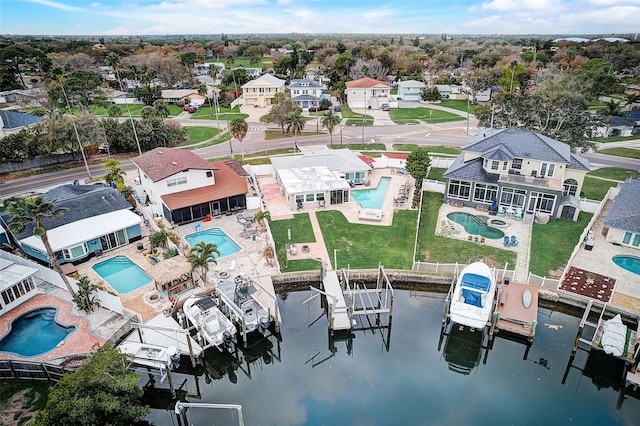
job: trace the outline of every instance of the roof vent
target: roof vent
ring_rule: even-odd
[[[173,161],[170,163],[173,165],[177,165],[177,162]]]

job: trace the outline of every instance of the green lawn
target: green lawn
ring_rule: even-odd
[[[341,106],[341,113],[342,117],[348,119],[352,118],[356,118],[360,119],[361,122],[362,120],[363,114],[358,112],[354,112],[354,111],[350,109],[350,107],[345,104]],[[373,120],[373,117],[365,114],[365,118]]]
[[[423,198],[421,224],[419,231],[417,260],[428,262],[455,263],[467,263],[471,260],[481,257],[485,257],[501,267],[508,263],[513,269],[516,259],[516,254],[510,251],[486,246],[472,242],[448,238],[435,235],[438,213],[443,201],[443,194],[425,192]]]
[[[290,138],[294,138],[293,133],[282,133],[280,129],[276,130],[265,130],[265,140],[273,140]],[[322,132],[307,132],[303,131],[298,137],[305,136],[309,136],[321,134],[325,134]]]
[[[428,176],[428,179],[441,181],[442,182],[446,182],[446,180],[443,176],[447,169],[445,168],[431,168],[430,172]]]
[[[594,138],[593,141],[604,143],[613,142],[632,140],[635,140],[640,139],[640,136],[636,135],[632,136],[612,136],[606,137],[608,138],[602,137]]]
[[[539,224],[534,224],[532,230],[532,235],[530,261],[530,270],[533,274],[550,277],[558,275],[554,272],[565,266],[576,245],[578,244],[580,236],[591,219],[592,214],[581,212],[577,222],[573,222],[564,220],[556,220],[543,225]]]
[[[14,414],[11,418],[11,425],[24,425],[29,424],[28,418],[25,414],[39,411],[45,407],[51,385],[51,383],[44,381],[12,380],[2,380],[0,388],[0,413],[4,413],[11,398],[18,393],[24,392],[22,399],[23,403],[21,411]]]
[[[587,173],[587,176],[594,176],[622,181],[626,180],[628,178],[640,178],[640,172],[631,169],[627,169],[615,167],[605,167],[603,168],[597,169]]]
[[[412,265],[412,248],[415,237],[415,226],[417,215],[417,211],[401,210],[394,214],[392,226],[383,226],[349,223],[340,211],[324,211],[316,213],[329,254],[333,257],[334,249],[337,250],[338,268],[370,269],[377,268],[379,262],[388,268],[410,269]]]
[[[353,118],[354,119],[347,119],[345,124],[348,126],[373,126],[374,121],[373,118],[365,118],[364,120],[361,118],[357,119]]]
[[[321,265],[317,262],[306,259],[287,261],[285,244],[288,244],[288,230],[291,230],[291,242],[296,244],[316,242],[308,213],[301,213],[295,214],[293,219],[288,219],[273,221],[269,221],[271,231],[276,247],[276,253],[282,272],[289,272],[319,269]]]
[[[364,143],[366,144],[359,143],[343,144],[339,144],[334,142],[334,144],[329,148],[336,149],[348,149],[358,151],[369,150],[382,151],[386,150],[385,145],[380,143]]]
[[[121,113],[119,117],[128,117],[128,115],[130,110],[132,117],[139,117],[141,114],[141,110],[147,105],[136,104],[134,105],[129,105],[129,111],[127,109],[127,105],[114,105],[119,108]],[[106,107],[96,105],[92,105],[88,108],[94,115],[99,116],[108,117],[108,108],[112,106],[110,105]],[[173,117],[178,115],[183,112],[182,108],[178,107],[174,105],[168,105],[169,109],[169,117]],[[81,113],[79,109],[74,108],[72,113],[76,114]]]
[[[614,187],[617,186],[618,182],[601,180],[602,179],[591,178],[587,176],[584,180],[582,191],[580,195],[588,199],[595,200],[602,200],[605,196],[610,187]]]
[[[443,99],[438,105],[454,109],[465,112],[470,112],[471,114],[475,114],[475,105],[466,101],[468,100],[457,100]],[[467,105],[469,107],[467,110]]]
[[[188,143],[193,144],[205,141],[205,140],[214,138],[219,134],[220,130],[216,128],[206,127],[197,127],[185,126],[184,128],[188,135],[189,139]]]
[[[443,111],[427,108],[419,107],[417,108],[404,108],[392,109],[389,114],[392,121],[396,124],[404,124],[417,123],[421,121],[427,123],[439,123],[455,121],[462,121],[467,119],[458,115]]]
[[[621,147],[616,148],[611,148],[601,149],[597,151],[600,154],[610,155],[631,158],[636,159],[640,159],[640,149]]]
[[[429,153],[442,154],[458,155],[461,153],[461,149],[459,148],[447,146],[426,146],[414,144],[393,144],[393,149],[399,151],[410,151],[418,147],[424,147],[428,149]]]

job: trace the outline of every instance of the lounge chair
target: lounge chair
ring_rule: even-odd
[[[511,244],[510,245],[510,240],[509,236],[507,236],[505,235],[503,240],[503,244],[505,247],[509,247]]]
[[[505,216],[506,212],[505,207],[503,206],[499,206],[497,212],[497,216]]]
[[[318,199],[318,204],[319,208],[325,208],[325,200],[323,199],[319,200]]]
[[[517,246],[518,244],[518,243],[517,239],[515,235],[512,235],[510,238],[510,245],[513,246]]]
[[[514,219],[518,220],[522,219],[523,215],[523,212],[521,208],[516,208],[515,211],[514,215]]]

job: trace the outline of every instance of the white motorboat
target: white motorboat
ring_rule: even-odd
[[[171,369],[179,364],[180,356],[178,348],[174,346],[170,346],[166,347],[152,344],[129,341],[125,341],[117,347],[121,352],[132,356],[132,362],[137,365],[162,370]]]
[[[231,351],[236,342],[236,328],[229,318],[228,318],[218,309],[216,301],[210,296],[200,298],[192,296],[185,301],[183,307],[183,311],[188,320],[194,325],[203,339],[210,344],[222,351],[226,349]]]
[[[494,273],[489,266],[482,262],[474,262],[463,269],[456,282],[451,298],[451,302],[449,312],[451,320],[455,323],[477,329],[482,329],[490,322],[494,307],[494,301],[496,294],[496,279]]]
[[[216,289],[219,296],[228,309],[228,312],[232,320],[237,324],[239,329],[243,329],[243,323],[247,333],[258,330],[265,334],[273,320],[273,316],[269,312],[269,311],[257,297],[259,290],[259,284],[249,276],[238,275],[232,280],[226,279],[218,281]]]

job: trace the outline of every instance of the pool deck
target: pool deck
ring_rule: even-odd
[[[9,330],[11,322],[23,314],[40,308],[49,307],[57,308],[55,320],[64,326],[75,325],[76,329],[67,336],[60,344],[50,351],[33,357],[23,357],[5,352],[0,352],[0,359],[21,360],[35,362],[54,362],[68,356],[87,353],[91,351],[92,347],[97,344],[102,346],[107,340],[99,337],[93,332],[91,321],[82,313],[78,313],[72,303],[59,297],[43,294],[38,294],[19,306],[0,316],[0,336],[4,336]],[[99,312],[95,315],[105,314],[105,312]]]

